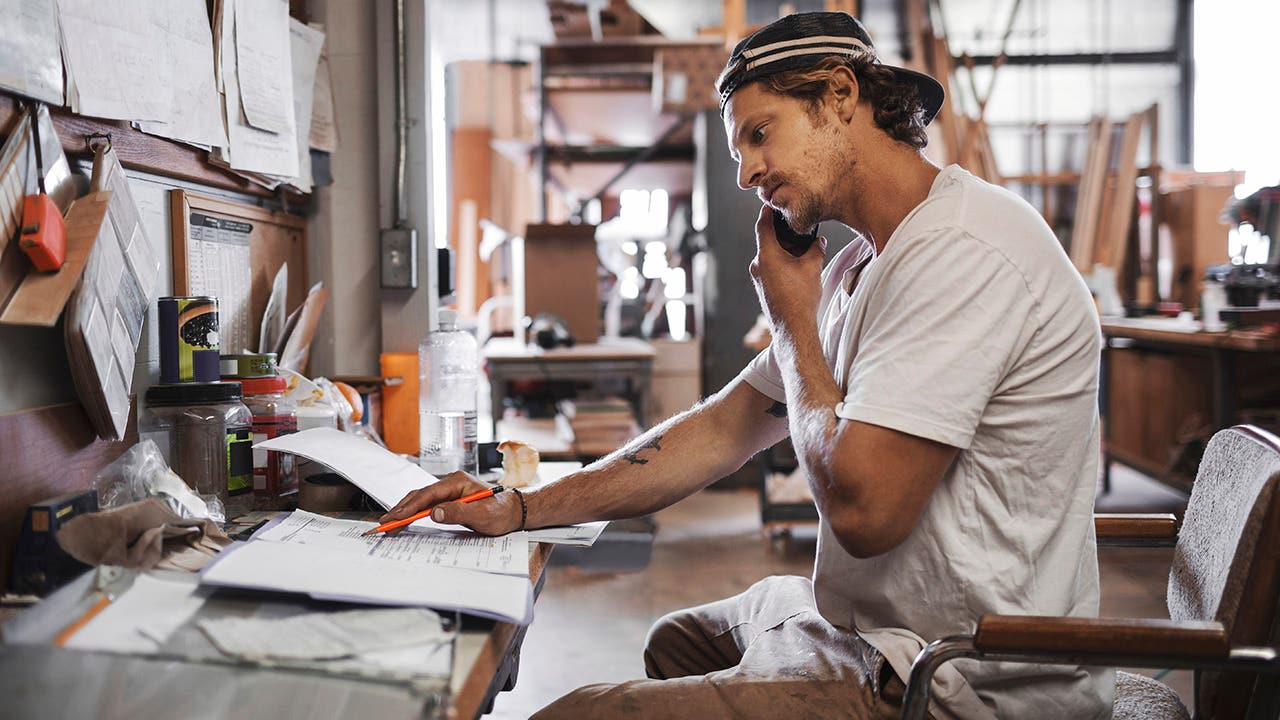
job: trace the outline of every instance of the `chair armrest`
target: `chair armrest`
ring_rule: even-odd
[[[1106,664],[1109,657],[1128,659],[1143,657],[1171,661],[1219,660],[1229,656],[1230,646],[1223,626],[1217,622],[1179,622],[1150,619],[985,615],[980,619],[974,641],[975,648],[984,653],[1005,654],[1009,653],[1089,657],[1097,664]]]
[[[1177,518],[1172,514],[1114,514],[1098,513],[1094,515],[1096,537],[1099,545],[1112,546],[1172,546],[1176,543],[1178,527]]]

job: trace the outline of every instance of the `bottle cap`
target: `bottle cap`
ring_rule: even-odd
[[[457,310],[450,308],[442,308],[438,310],[438,323],[440,326],[457,324]]]
[[[284,377],[278,376],[254,378],[242,378],[240,382],[244,395],[258,395],[283,393],[288,390],[288,384]]]

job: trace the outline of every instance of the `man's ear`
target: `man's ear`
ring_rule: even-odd
[[[850,121],[860,98],[860,90],[856,75],[849,66],[839,66],[833,70],[829,79],[827,91],[829,101],[840,120],[846,124]]]

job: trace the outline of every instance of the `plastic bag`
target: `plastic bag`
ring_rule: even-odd
[[[100,509],[115,508],[154,496],[159,498],[180,517],[187,519],[209,519],[219,522],[225,522],[225,510],[220,500],[214,495],[200,497],[167,465],[159,448],[153,440],[147,438],[131,448],[97,474],[93,483],[98,495]]]
[[[347,398],[346,394],[339,390],[332,381],[324,377],[318,377],[312,382],[321,389],[321,396],[315,403],[320,404],[329,404],[335,411],[338,419],[339,429],[358,436],[363,437],[380,446],[385,448],[386,444],[372,426],[354,420],[355,410]]]

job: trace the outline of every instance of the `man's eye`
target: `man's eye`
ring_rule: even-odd
[[[764,127],[760,126],[753,130],[751,137],[752,141],[758,144],[764,140]]]

